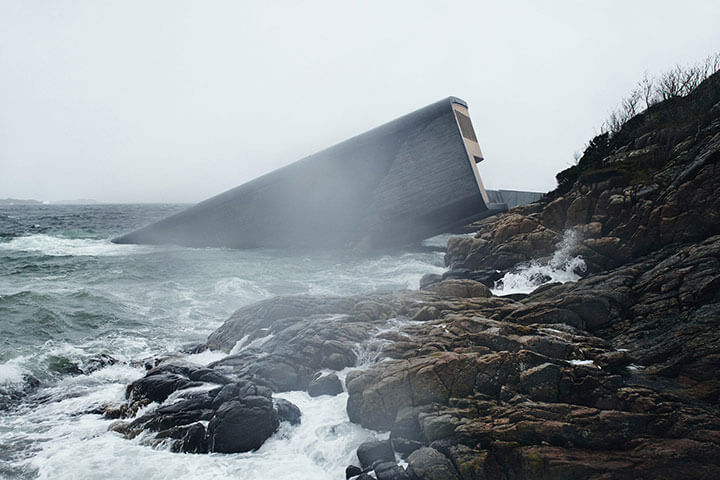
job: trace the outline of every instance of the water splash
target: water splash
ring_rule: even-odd
[[[495,288],[491,291],[496,295],[505,295],[517,293],[530,293],[540,285],[557,282],[563,283],[577,281],[586,270],[586,264],[580,255],[572,256],[581,241],[580,235],[575,230],[567,230],[552,257],[545,263],[534,260],[526,264],[521,264],[513,271],[507,273],[495,283]]]

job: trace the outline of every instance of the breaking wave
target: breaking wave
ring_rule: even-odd
[[[0,243],[0,250],[30,252],[50,256],[112,256],[125,255],[133,250],[148,250],[149,247],[113,244],[108,240],[85,238],[68,238],[42,234],[13,237],[10,241]]]
[[[574,254],[581,240],[579,234],[573,230],[567,230],[552,257],[546,262],[534,260],[528,263],[519,265],[515,270],[507,273],[501,279],[496,282],[492,292],[497,295],[504,295],[520,293],[529,293],[541,285],[558,282],[563,283],[577,281],[586,270],[586,265],[581,256]]]

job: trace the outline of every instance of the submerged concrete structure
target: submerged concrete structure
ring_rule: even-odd
[[[173,244],[196,247],[323,247],[388,246],[415,242],[506,209],[506,204],[492,202],[482,184],[476,164],[484,159],[469,116],[467,103],[457,98],[449,97],[204,201],[184,211],[114,240],[118,243]]]

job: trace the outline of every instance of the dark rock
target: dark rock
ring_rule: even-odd
[[[126,391],[126,398],[133,400],[139,400],[146,399],[152,402],[163,402],[169,395],[175,391],[188,386],[191,382],[187,377],[174,373],[168,373],[160,372],[155,374],[146,376],[130,384]]]
[[[418,441],[412,440],[407,439],[402,437],[395,437],[390,440],[395,451],[397,452],[404,458],[411,453],[416,450],[424,446],[424,444]]]
[[[106,354],[98,354],[91,357],[84,361],[81,367],[83,374],[89,374],[106,367],[117,364],[118,360],[111,356]]]
[[[410,478],[406,471],[393,461],[391,462],[384,462],[378,463],[374,466],[374,470],[377,480],[409,480]]]
[[[247,396],[262,396],[267,398],[271,398],[271,391],[266,387],[259,386],[253,383],[245,381],[238,382],[225,385],[214,395],[212,402],[211,408],[215,409],[219,409],[221,405],[229,401],[237,400]]]
[[[203,382],[220,384],[224,385],[232,382],[233,380],[227,376],[215,370],[207,368],[200,368],[195,370],[190,373],[190,379],[194,381],[198,381]]]
[[[452,269],[442,274],[442,280],[449,279],[467,279],[482,283],[489,288],[494,288],[496,282],[504,276],[504,272],[492,268],[488,269],[475,270],[465,269]]]
[[[190,426],[181,440],[180,443],[179,451],[187,453],[207,453],[208,447],[206,433],[204,426],[198,422]]]
[[[406,407],[398,410],[396,417],[391,429],[391,440],[398,437],[402,438],[422,442],[426,440],[421,427],[418,421],[418,414],[429,411],[429,407]]]
[[[209,447],[210,451],[226,453],[236,453],[250,451],[259,448],[278,428],[277,414],[270,399],[262,396],[246,396],[238,400],[227,401],[217,410],[208,425],[207,432]]]
[[[379,440],[375,441],[370,441],[362,443],[357,449],[357,456],[363,469],[371,466],[377,462],[394,462],[395,458],[392,446],[390,440]]]
[[[193,423],[193,424],[175,427],[158,432],[155,438],[158,441],[168,438],[175,439],[171,444],[171,448],[173,452],[194,453],[208,453],[208,448],[205,427],[200,423]]]
[[[337,395],[343,392],[342,384],[336,374],[332,373],[324,375],[318,372],[308,386],[308,392],[310,396],[314,397],[322,395]]]
[[[424,447],[412,453],[408,458],[408,472],[411,472],[410,477],[420,480],[448,480],[455,479],[460,480],[458,473],[450,460],[441,453],[434,449],[428,447]]]
[[[354,465],[350,465],[346,467],[345,474],[346,480],[359,475],[363,473],[363,471],[361,468]]]
[[[275,408],[277,412],[278,422],[286,421],[293,425],[297,425],[301,423],[301,417],[302,415],[300,409],[295,405],[289,401],[284,399],[276,398],[274,401]]]
[[[551,363],[545,363],[536,367],[528,369],[520,374],[520,381],[524,392],[532,398],[539,401],[552,402],[557,401],[559,393],[559,385],[562,374],[560,367]]]
[[[453,279],[450,279],[427,286],[425,290],[444,296],[464,298],[475,297],[488,297],[492,295],[488,287],[481,283],[473,280],[464,279],[460,280]]]

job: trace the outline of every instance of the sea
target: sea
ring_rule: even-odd
[[[362,441],[386,436],[350,423],[345,410],[347,394],[311,398],[304,392],[287,392],[276,395],[298,404],[304,416],[299,427],[286,424],[257,451],[239,454],[182,454],[148,446],[143,435],[129,441],[107,428],[114,422],[97,413],[104,405],[123,402],[126,385],[144,375],[144,362],[201,343],[239,307],[278,295],[344,295],[417,288],[423,274],[444,272],[444,248],[449,234],[426,240],[421,247],[363,254],[351,251],[299,251],[264,249],[244,250],[113,244],[110,239],[185,209],[187,205],[136,205],[30,205],[0,206],[0,479],[245,479],[342,479],[346,465],[357,462],[354,451]],[[547,281],[575,281],[579,259],[570,255],[575,237],[566,237],[553,258],[545,262],[532,262],[506,275],[493,292],[497,294],[526,292]],[[206,351],[184,357],[201,366],[225,356],[222,352]]]
[[[344,468],[354,460],[354,450],[362,441],[379,435],[350,423],[345,412],[346,394],[312,400],[304,391],[280,394],[302,408],[303,420],[299,427],[284,426],[259,451],[241,454],[180,454],[144,445],[142,438],[128,440],[107,429],[112,422],[93,412],[105,404],[122,402],[126,385],[144,374],[143,360],[183,349],[187,345],[201,343],[239,307],[274,296],[292,294],[343,295],[402,289],[417,289],[422,275],[444,271],[442,247],[447,237],[437,237],[420,249],[388,251],[368,255],[344,251],[294,251],[263,249],[243,250],[157,246],[115,245],[110,239],[185,209],[187,205],[21,205],[0,207],[0,479],[186,479],[200,478],[275,479],[291,478],[344,479]],[[225,355],[211,351],[189,356],[189,360],[204,365]],[[116,362],[107,364],[107,356]]]

